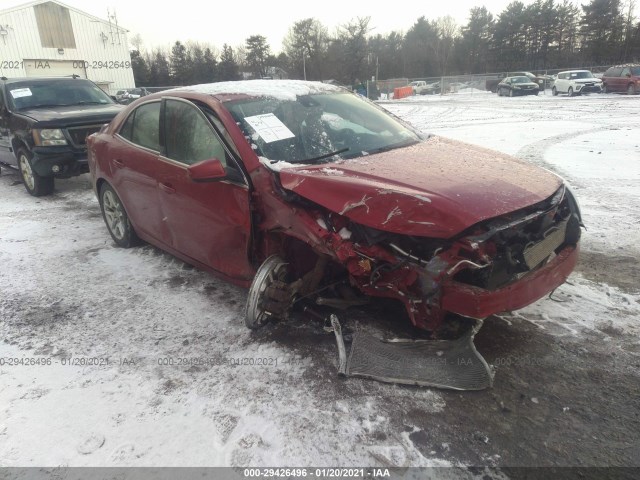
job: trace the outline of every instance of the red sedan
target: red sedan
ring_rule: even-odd
[[[576,201],[562,179],[552,173],[500,153],[420,133],[376,105],[341,88],[314,82],[258,80],[193,86],[146,96],[133,103],[88,141],[90,173],[109,232],[118,246],[130,247],[142,239],[194,265],[250,289],[246,309],[246,326],[255,329],[273,318],[282,318],[303,302],[339,308],[363,304],[371,297],[388,297],[402,302],[413,325],[434,331],[447,324],[447,312],[478,319],[531,304],[563,283],[576,265],[582,221]]]

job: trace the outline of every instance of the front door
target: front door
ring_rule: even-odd
[[[161,209],[169,230],[169,242],[175,250],[232,278],[248,280],[253,276],[253,269],[249,262],[248,256],[251,228],[248,185],[241,181],[225,179],[221,181],[198,183],[191,180],[188,174],[188,166],[200,161],[218,158],[229,173],[238,168],[232,156],[227,150],[211,123],[199,108],[186,100],[166,99],[164,109],[165,158],[161,160],[157,173]]]

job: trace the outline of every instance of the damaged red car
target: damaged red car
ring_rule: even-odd
[[[500,153],[435,136],[424,135],[375,104],[341,88],[314,82],[258,80],[193,86],[146,96],[131,104],[108,125],[88,139],[90,173],[108,230],[118,246],[129,247],[142,239],[194,265],[249,289],[245,322],[254,329],[275,318],[284,318],[301,301],[338,308],[364,304],[370,297],[386,297],[402,303],[413,326],[437,332],[447,321],[448,312],[478,320],[496,313],[519,309],[537,300],[563,284],[576,265],[582,221],[576,201],[560,176]]]

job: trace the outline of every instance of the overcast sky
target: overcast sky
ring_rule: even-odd
[[[116,13],[119,25],[130,31],[129,38],[139,33],[143,40],[143,49],[150,49],[157,46],[168,47],[177,40],[184,41],[191,40],[210,43],[220,49],[225,42],[233,47],[244,44],[247,37],[258,34],[266,37],[274,53],[281,51],[281,42],[294,22],[311,17],[317,18],[333,33],[336,27],[358,17],[371,16],[372,34],[385,34],[395,30],[407,31],[422,14],[429,19],[450,15],[461,25],[466,23],[470,9],[475,6],[485,5],[491,13],[497,16],[512,0],[487,0],[483,3],[476,0],[383,2],[388,6],[373,8],[374,1],[317,0],[312,2],[304,0],[277,2],[262,0],[218,1],[182,0],[170,2],[142,0],[113,0],[89,2],[85,0],[67,0],[61,2],[101,18],[107,19],[107,8]],[[23,0],[1,0],[0,5],[3,9],[27,3]],[[533,0],[524,0],[525,5]]]

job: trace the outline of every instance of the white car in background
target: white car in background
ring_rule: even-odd
[[[560,93],[565,93],[569,96],[578,95],[589,92],[602,93],[602,80],[594,76],[592,72],[588,70],[571,70],[558,73],[557,77],[552,88],[552,93],[554,96]]]

